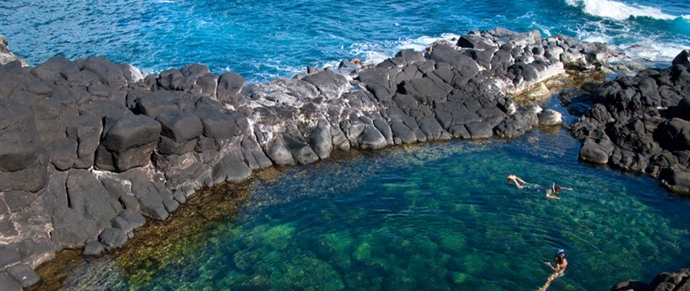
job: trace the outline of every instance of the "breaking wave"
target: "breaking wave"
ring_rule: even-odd
[[[676,16],[665,13],[658,8],[640,5],[630,5],[616,1],[606,0],[564,0],[568,5],[581,8],[583,12],[590,15],[604,18],[608,18],[616,20],[626,20],[632,17],[636,18],[641,17],[647,17],[660,20],[673,20],[679,17],[685,18],[685,16]]]

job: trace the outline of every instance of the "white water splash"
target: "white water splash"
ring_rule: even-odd
[[[653,62],[670,62],[681,50],[688,48],[681,43],[665,42],[654,37],[631,34],[628,28],[623,28],[616,30],[606,29],[605,25],[600,25],[600,28],[595,31],[582,30],[577,32],[576,38],[589,42],[599,42],[606,43],[612,48],[623,53],[622,59]],[[619,42],[616,38],[622,35],[626,36],[627,40],[623,42]]]
[[[377,64],[388,58],[392,56],[389,49],[386,48],[379,44],[366,42],[367,43],[355,43],[350,46],[350,54],[359,58],[365,64]]]
[[[435,42],[446,41],[453,43],[453,40],[457,40],[460,36],[456,34],[450,33],[444,33],[440,35],[442,36],[436,37],[424,36],[412,39],[405,40],[401,41],[399,45],[396,47],[398,50],[407,49],[413,49],[417,51],[424,51],[428,47]]]
[[[663,13],[660,9],[653,7],[638,5],[629,5],[620,2],[608,0],[564,0],[570,6],[581,8],[584,12],[590,15],[617,20],[625,20],[631,17],[648,17],[661,20],[673,20],[678,17],[669,14]]]
[[[398,51],[406,49],[412,49],[416,51],[423,51],[435,42],[446,41],[453,43],[460,36],[452,33],[444,33],[439,36],[425,36],[409,39],[400,40],[388,43],[381,44],[369,43],[358,43],[351,45],[351,55],[359,56],[364,64],[377,64],[389,58],[392,58]]]

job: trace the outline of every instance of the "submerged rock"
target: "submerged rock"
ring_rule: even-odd
[[[92,241],[88,243],[84,246],[82,253],[82,254],[86,256],[96,256],[101,255],[105,250],[105,246],[104,248],[103,244],[98,241]]]

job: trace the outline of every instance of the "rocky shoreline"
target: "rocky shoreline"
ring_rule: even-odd
[[[611,81],[600,84],[590,84],[589,88],[567,90],[560,95],[562,102],[570,104],[574,100],[578,100],[573,105],[580,108],[584,105],[587,109],[579,121],[572,125],[571,132],[575,138],[583,141],[580,158],[589,162],[614,166],[623,170],[640,174],[644,173],[660,180],[663,185],[675,193],[690,194],[690,72],[688,68],[690,57],[690,50],[685,50],[674,59],[670,68],[664,69],[647,68],[634,76],[621,76]]]
[[[336,68],[314,69],[290,79],[277,79],[265,84],[247,84],[244,78],[236,73],[212,74],[206,65],[197,64],[146,76],[130,64],[115,64],[100,56],[72,61],[58,56],[32,68],[14,60],[0,67],[0,252],[0,285],[16,291],[40,281],[32,269],[53,258],[59,250],[83,248],[83,254],[95,255],[122,247],[148,219],[164,220],[198,190],[227,182],[234,183],[246,180],[254,171],[270,167],[306,164],[328,158],[334,150],[377,149],[400,144],[457,139],[515,138],[538,126],[558,126],[563,122],[560,113],[520,100],[552,96],[548,89],[567,85],[568,74],[607,70],[612,53],[605,44],[584,42],[564,36],[542,37],[538,32],[518,33],[498,28],[487,32],[470,32],[451,44],[436,44],[424,52],[406,50],[372,67],[344,61]],[[672,191],[689,192],[690,132],[685,129],[690,103],[687,50],[679,55],[670,69],[646,69],[634,77],[620,77],[604,84],[587,83],[580,88],[563,91],[559,97],[572,113],[584,116],[571,127],[574,136],[584,142],[579,156],[586,161],[608,164],[659,178]],[[10,53],[3,41],[0,53]]]

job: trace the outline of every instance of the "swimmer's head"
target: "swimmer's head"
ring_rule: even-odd
[[[558,249],[557,252],[556,257],[555,255],[556,259],[562,259],[566,257],[566,255],[564,249]]]
[[[556,185],[553,187],[553,191],[557,194],[559,194],[561,192],[561,188],[562,189],[560,185]]]

